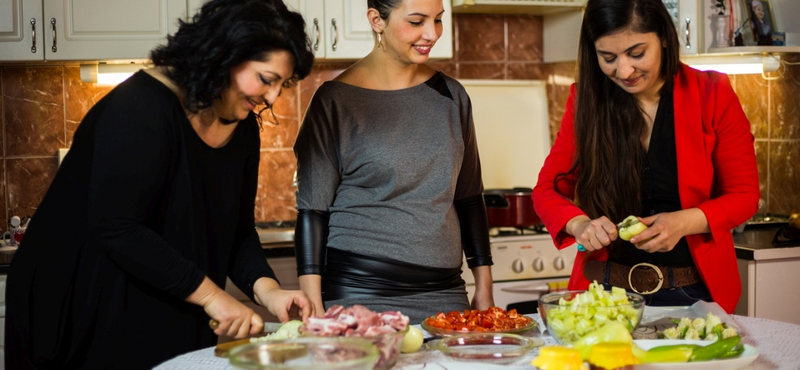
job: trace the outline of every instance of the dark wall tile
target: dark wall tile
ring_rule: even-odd
[[[770,154],[769,150],[770,144],[768,140],[756,140],[754,144],[754,152],[755,150],[757,164],[759,181],[759,189],[761,193],[761,198],[766,202],[769,191],[769,168]]]
[[[456,37],[457,46],[456,57],[459,62],[470,61],[501,61],[506,60],[505,16],[501,15],[463,14],[455,18],[454,23],[457,28]]]
[[[3,79],[3,94],[4,98],[17,99],[35,102],[42,104],[58,105],[63,106],[64,100],[63,67],[59,66],[51,67],[44,67],[38,66],[34,67],[17,66],[13,67],[5,67],[2,69]]]
[[[0,160],[0,225],[8,225],[8,221],[10,217],[7,213],[7,205],[6,201],[7,197],[7,188],[5,179],[6,169],[6,160]],[[6,231],[6,227],[0,227],[0,232]]]
[[[429,63],[428,65],[435,70],[440,71],[453,78],[458,78],[458,71],[457,64],[450,60],[446,61],[438,61]]]
[[[770,142],[769,184],[767,199],[768,212],[780,214],[789,214],[800,210],[800,172],[798,172],[798,161],[800,161],[800,140],[791,140],[789,141],[776,141]]]
[[[507,15],[507,22],[508,46],[508,61],[540,62],[541,63],[543,60],[543,40],[542,17],[531,15]]]
[[[66,146],[66,140],[64,114],[64,109],[62,105],[45,104],[24,100],[6,99],[6,109],[4,110],[6,157],[23,156],[55,156],[58,148]]]
[[[731,76],[732,85],[740,101],[744,111],[751,124],[751,131],[756,138],[769,138],[769,128],[768,123],[769,115],[768,92],[768,82],[763,79],[760,74],[748,74]]]
[[[467,79],[505,79],[506,75],[505,70],[505,63],[490,63],[459,63],[458,71],[459,75],[458,78]]]
[[[114,88],[110,86],[99,86],[96,84],[86,83],[80,80],[80,66],[64,66],[65,102],[65,131],[66,139],[64,147],[68,147],[72,144],[74,133],[83,118],[93,106],[109,92]]]
[[[796,65],[783,65],[783,75],[776,80],[770,82],[770,105],[769,110],[771,115],[770,120],[770,137],[776,139],[800,139],[800,66]]]
[[[287,148],[277,150],[262,150],[260,163],[258,189],[257,193],[255,218],[257,222],[284,220],[296,220],[296,211],[295,190],[292,185],[293,175],[296,169],[296,160],[293,152]]]
[[[299,121],[297,118],[279,117],[277,125],[269,123],[264,120],[260,134],[261,138],[261,148],[267,149],[272,148],[286,148],[291,149],[295,142],[297,136],[299,125]]]
[[[507,65],[507,79],[511,80],[520,79],[538,79],[536,80],[546,79],[546,74],[541,63],[521,63],[509,62]]]
[[[20,216],[33,215],[54,177],[57,169],[57,160],[54,156],[53,158],[6,158],[7,204],[7,214]]]

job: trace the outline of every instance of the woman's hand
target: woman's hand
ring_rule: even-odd
[[[491,271],[491,267],[487,265],[488,266],[479,266],[471,269],[474,279],[476,283],[475,287],[476,287],[471,304],[471,309],[485,310],[495,305],[493,297],[493,291]]]
[[[565,227],[565,231],[575,237],[577,243],[581,245],[588,251],[592,251],[599,250],[608,245],[613,241],[617,239],[618,235],[616,225],[605,216],[592,220],[587,216],[584,215],[575,217],[568,222]]]
[[[218,322],[218,326],[213,332],[218,335],[225,335],[236,338],[245,338],[249,335],[255,335],[260,333],[263,329],[263,319],[251,309],[218,287],[206,276],[200,286],[191,294],[186,299],[186,301],[203,307],[205,311],[210,317]]]
[[[315,315],[320,316],[324,314],[325,312],[321,295],[321,276],[319,275],[308,274],[299,276],[299,284],[302,291],[307,295],[313,306]]]
[[[256,303],[267,308],[270,312],[277,317],[279,321],[284,323],[293,318],[306,319],[314,314],[314,308],[306,294],[299,290],[287,290],[281,289],[277,281],[273,279],[264,277],[257,280],[254,286],[254,296]]]
[[[639,249],[650,253],[671,251],[683,236],[710,232],[707,220],[704,213],[699,208],[692,208],[674,212],[661,213],[645,218],[640,218],[642,222],[648,225],[648,229],[631,238],[630,242]]]

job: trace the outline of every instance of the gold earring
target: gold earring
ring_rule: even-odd
[[[378,41],[378,47],[381,49],[383,49],[382,44],[382,33],[378,33],[377,35]]]

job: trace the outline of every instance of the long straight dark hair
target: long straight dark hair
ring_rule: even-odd
[[[599,65],[595,45],[599,38],[629,29],[638,33],[655,33],[667,45],[662,49],[661,76],[667,82],[672,81],[679,68],[679,43],[672,19],[661,0],[588,0],[581,27],[578,56],[578,70],[574,122],[576,151],[575,160],[569,171],[556,177],[556,190],[558,182],[572,175],[576,176],[575,201],[592,219],[604,216],[617,223],[629,215],[641,215],[641,180],[639,172],[645,160],[640,139],[646,127],[642,111],[635,96],[625,91],[604,74]]]

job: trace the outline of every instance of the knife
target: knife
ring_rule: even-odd
[[[264,327],[261,334],[257,334],[253,336],[259,336],[276,332],[283,324],[279,322],[264,322]],[[209,326],[212,330],[216,330],[219,326],[219,322],[214,319],[210,319]]]
[[[261,337],[261,336],[275,332],[283,325],[282,323],[268,322],[264,322],[264,328],[262,333],[246,338],[220,343],[215,347],[214,354],[217,357],[227,358],[229,351],[235,347],[246,344],[251,343],[251,338]],[[219,322],[211,318],[208,326],[214,330],[219,326]]]

